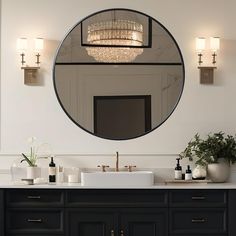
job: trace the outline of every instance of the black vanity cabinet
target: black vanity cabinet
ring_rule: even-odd
[[[67,236],[89,236],[91,235],[102,236],[168,236],[167,217],[167,192],[163,191],[143,190],[122,190],[115,189],[111,190],[82,190],[74,191],[72,190],[67,192],[66,207]]]
[[[79,189],[12,189],[0,190],[0,236],[108,236],[236,236],[236,190],[178,189],[179,190],[170,189],[166,190],[158,189],[84,189]]]

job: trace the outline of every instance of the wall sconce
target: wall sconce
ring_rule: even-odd
[[[19,38],[17,41],[17,49],[19,50],[21,58],[21,69],[25,70],[24,71],[24,84],[26,84],[28,85],[37,83],[37,72],[40,67],[40,53],[43,49],[44,47],[44,40],[41,38],[36,38],[34,41],[34,50],[36,54],[36,62],[35,60],[36,66],[29,66],[26,64],[25,57],[26,52],[28,48],[28,43],[27,38]]]
[[[217,51],[220,49],[220,38],[218,37],[210,37],[210,49],[212,53],[212,62],[213,66],[201,66],[201,65],[203,62],[202,58],[203,56],[203,51],[206,50],[205,43],[206,39],[202,37],[198,37],[197,39],[196,37],[196,50],[198,54],[198,61],[200,72],[200,83],[203,84],[213,84],[214,80],[214,69],[218,68],[215,66],[216,62]]]
[[[39,68],[40,66],[40,59],[39,61],[40,56],[40,52],[43,50],[44,46],[44,40],[41,38],[35,38],[35,52],[37,53],[36,55],[36,59],[37,57],[36,63],[38,66]]]
[[[197,38],[196,39],[196,50],[198,54],[198,60],[199,66],[203,63],[202,58],[203,54],[202,53],[205,49],[205,38],[201,37]]]
[[[218,37],[211,37],[210,40],[210,48],[213,53],[212,56],[213,58],[212,63],[215,64],[216,64],[216,58],[217,54],[216,53],[220,48],[220,38]]]

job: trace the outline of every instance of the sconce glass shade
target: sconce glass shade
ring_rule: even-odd
[[[201,51],[205,50],[205,43],[206,39],[203,37],[200,37],[196,38],[196,51],[199,52],[203,52]]]
[[[35,38],[35,51],[37,52],[41,52],[39,51],[43,50],[44,46],[44,42],[43,38]]]
[[[214,52],[218,51],[220,48],[220,38],[218,37],[211,37],[210,40],[210,49]]]
[[[23,52],[27,50],[28,45],[27,38],[18,38],[17,41],[17,50],[20,50],[18,51]]]

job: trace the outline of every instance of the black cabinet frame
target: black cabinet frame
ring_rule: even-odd
[[[101,228],[100,224],[108,225],[105,235],[112,236],[112,230],[114,230],[114,236],[121,236],[123,231],[124,236],[139,236],[137,232],[149,232],[143,236],[151,236],[155,235],[155,227],[159,227],[158,224],[162,225],[161,236],[213,236],[236,236],[236,226],[235,222],[236,216],[236,190],[198,189],[170,189],[166,190],[160,189],[57,189],[53,190],[41,189],[0,189],[0,236],[22,236],[24,231],[24,236],[32,236],[32,232],[22,230],[21,233],[12,231],[9,228],[8,216],[10,210],[23,211],[33,209],[41,211],[54,211],[58,209],[62,209],[63,221],[62,219],[63,230],[59,232],[58,231],[46,233],[34,232],[33,235],[38,236],[48,235],[57,236],[69,236],[78,235],[73,233],[73,227],[71,223],[85,222],[87,220],[88,225],[83,227],[84,233],[94,231],[88,226],[90,222],[96,222],[96,217],[99,219],[100,225],[95,223],[96,230]],[[224,226],[215,230],[209,229],[203,227],[198,230],[185,230],[173,228],[174,223],[172,215],[176,213],[188,214],[192,217],[195,212],[201,212],[201,209],[204,214],[209,214],[212,218],[217,217],[214,212],[223,216],[217,220]],[[43,197],[40,203],[40,199],[32,199],[28,202],[16,197],[17,195],[21,196],[28,192],[34,197],[40,193],[52,195],[48,200]],[[11,197],[12,193],[16,196]],[[38,194],[32,195],[34,193]]]

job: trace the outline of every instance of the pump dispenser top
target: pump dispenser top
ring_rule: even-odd
[[[175,159],[177,160],[177,164],[175,170],[182,170],[182,167],[180,165],[180,158]]]
[[[192,180],[192,172],[190,168],[190,165],[188,165],[186,170],[185,179],[186,180]]]
[[[190,165],[187,165],[187,168],[186,173],[190,174],[191,172],[192,174],[191,168],[190,170]]]

